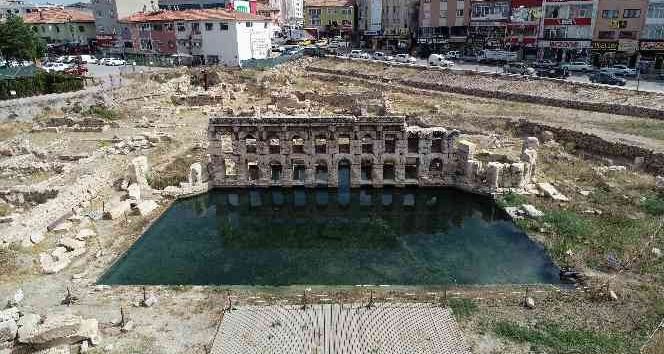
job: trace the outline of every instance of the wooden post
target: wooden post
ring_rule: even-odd
[[[121,315],[121,319],[120,326],[123,327],[125,326],[126,322],[124,309],[121,305],[120,309]]]

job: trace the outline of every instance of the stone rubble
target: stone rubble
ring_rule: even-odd
[[[541,183],[537,183],[537,187],[547,196],[557,201],[560,201],[565,202],[569,201],[569,198],[564,195],[557,190],[553,185],[547,182],[539,182]]]

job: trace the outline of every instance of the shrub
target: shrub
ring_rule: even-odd
[[[497,203],[500,207],[505,207],[522,205],[527,203],[527,200],[525,196],[510,192],[498,198]]]
[[[472,315],[478,311],[477,304],[470,299],[462,298],[452,298],[448,300],[448,305],[452,310],[457,319],[468,317]]]
[[[658,194],[659,195],[654,195],[646,196],[641,203],[641,207],[648,213],[652,215],[658,216],[664,214],[664,200],[663,196]]]

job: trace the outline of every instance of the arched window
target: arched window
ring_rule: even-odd
[[[247,167],[249,179],[251,181],[256,181],[260,179],[260,169],[257,161],[250,161],[248,162],[247,163]]]
[[[339,153],[349,154],[351,149],[350,137],[347,135],[340,135],[338,139],[337,140],[338,145]]]
[[[327,140],[325,136],[323,135],[317,135],[315,139],[315,153],[318,154],[326,154],[327,152]]]
[[[268,139],[269,153],[272,154],[280,154],[281,152],[280,140],[277,136],[271,135]]]
[[[304,154],[304,139],[303,139],[298,136],[294,136],[292,139],[292,152],[295,154]]]

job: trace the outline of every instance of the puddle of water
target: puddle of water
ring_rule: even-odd
[[[558,283],[558,269],[542,248],[516,227],[491,199],[450,189],[380,189],[354,190],[271,189],[267,190],[216,190],[206,194],[175,202],[100,280],[100,284],[199,285],[341,285],[374,284],[409,285]]]

